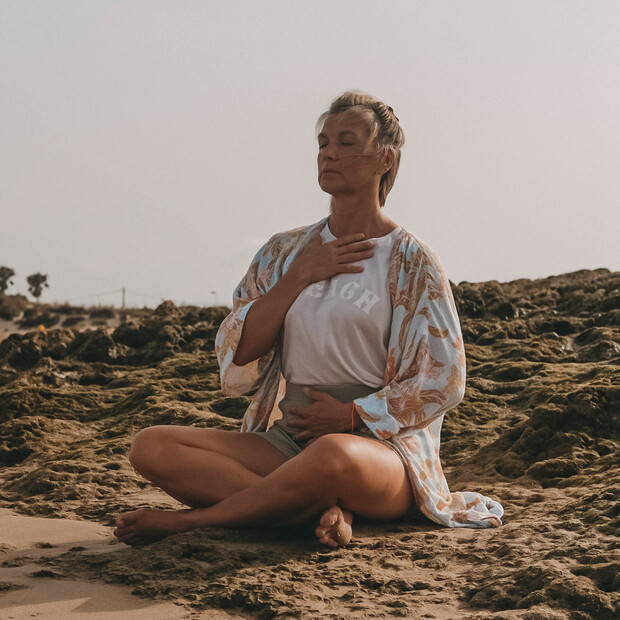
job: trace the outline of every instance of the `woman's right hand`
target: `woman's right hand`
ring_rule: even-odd
[[[364,240],[365,235],[360,233],[344,236],[324,244],[319,233],[317,233],[294,261],[289,271],[293,271],[302,281],[306,286],[313,283],[328,279],[340,273],[358,273],[363,271],[365,267],[353,263],[372,257],[374,253],[374,242],[370,240]]]
[[[339,273],[358,273],[364,270],[363,266],[351,264],[368,258],[374,255],[374,241],[364,240],[365,234],[358,233],[339,238],[331,242],[323,243],[318,233],[300,253],[286,273],[265,293],[258,298],[248,312],[238,346],[233,361],[237,366],[242,366],[266,354],[273,345],[280,332],[289,308],[304,289],[310,284],[327,279]]]

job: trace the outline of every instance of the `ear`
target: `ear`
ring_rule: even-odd
[[[394,163],[395,157],[395,152],[391,147],[386,153],[384,157],[383,165],[381,169],[383,174],[389,171],[392,167]]]

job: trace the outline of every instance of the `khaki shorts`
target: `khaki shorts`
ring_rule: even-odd
[[[306,406],[314,402],[302,391],[305,386],[287,383],[285,397],[278,403],[283,415],[281,419],[276,420],[267,431],[254,433],[262,437],[277,448],[290,459],[300,453],[305,447],[305,442],[299,442],[292,438],[295,432],[287,426],[288,413],[292,408]],[[356,399],[365,397],[381,389],[381,388],[357,384],[339,384],[335,385],[318,385],[308,386],[318,391],[325,392],[342,402],[351,402]],[[364,426],[363,428],[355,430],[352,434],[380,441],[384,441],[374,436],[368,428]],[[393,448],[387,441],[387,445]]]

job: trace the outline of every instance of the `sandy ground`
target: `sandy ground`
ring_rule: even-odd
[[[167,302],[150,314],[93,330],[53,329],[11,335],[0,344],[0,618],[111,617],[195,618],[434,618],[438,619],[609,620],[620,617],[620,274],[599,268],[532,281],[464,283],[453,289],[461,320],[467,359],[467,386],[464,401],[446,415],[443,425],[441,459],[451,490],[475,490],[501,501],[506,511],[502,528],[483,530],[445,529],[420,518],[376,525],[354,522],[354,538],[345,550],[319,546],[311,532],[288,529],[234,530],[207,528],[177,535],[136,550],[109,541],[113,514],[143,506],[170,507],[172,502],[134,474],[126,455],[135,432],[157,423],[236,430],[250,399],[223,396],[212,344],[224,309],[178,308]]]
[[[132,588],[92,581],[65,579],[53,571],[40,566],[44,559],[65,554],[71,550],[89,553],[112,553],[123,548],[113,537],[112,528],[95,523],[64,518],[43,518],[24,516],[7,509],[0,509],[0,618],[7,620],[54,619],[63,620],[68,617],[83,620],[89,619],[114,620],[121,618],[132,620],[173,620],[189,618],[220,619],[241,618],[221,611],[191,612],[175,603],[154,601],[131,595]]]

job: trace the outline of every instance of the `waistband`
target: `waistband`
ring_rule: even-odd
[[[373,387],[362,384],[335,384],[333,385],[314,385],[308,386],[317,391],[324,392],[342,402],[349,402],[358,398],[362,398],[380,390],[380,387]],[[287,381],[286,386],[286,391],[284,399],[298,401],[309,402],[312,400],[303,392],[305,385],[293,384]]]

